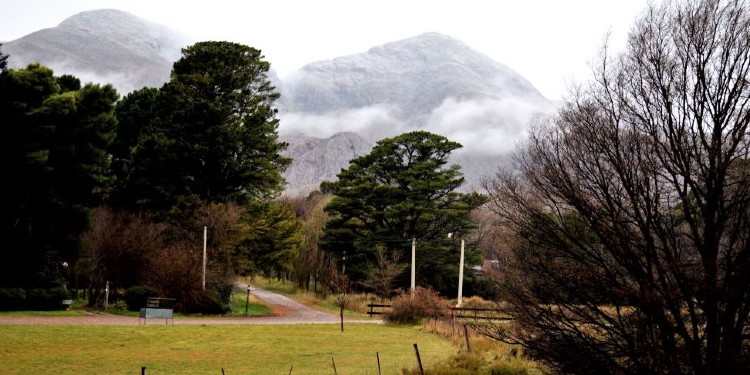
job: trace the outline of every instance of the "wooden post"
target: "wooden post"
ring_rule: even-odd
[[[418,349],[418,345],[415,343],[413,344],[415,351],[419,369],[421,375],[424,375],[424,371],[421,360],[420,354]]]
[[[245,308],[245,317],[248,317],[248,311],[249,301],[249,297],[251,290],[250,286],[248,284],[247,289],[246,305]]]
[[[147,373],[146,368],[144,365],[141,369],[141,375],[146,375]]]
[[[293,374],[292,373],[293,367],[293,365],[290,366],[289,375]]]
[[[222,374],[223,375],[225,375],[225,372],[223,368],[221,368]]]
[[[469,352],[471,352],[468,329],[466,325],[464,323],[463,327],[465,338],[466,345],[468,353]]]
[[[381,375],[382,375],[381,372],[381,366],[379,358],[379,354],[377,351],[376,353],[378,368],[378,374]]]
[[[337,372],[334,359],[332,356],[331,360],[332,359],[333,368],[334,370],[334,374],[337,375]]]

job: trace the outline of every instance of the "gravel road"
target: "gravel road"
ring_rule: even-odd
[[[287,297],[266,290],[251,286],[251,292],[266,304],[274,312],[273,316],[259,317],[208,317],[202,318],[180,317],[174,318],[174,325],[211,325],[244,324],[269,325],[276,324],[332,324],[341,322],[337,314],[316,310],[299,303]],[[77,325],[135,325],[144,324],[142,319],[101,313],[86,313],[86,316],[71,317],[7,316],[0,316],[0,325],[12,324]],[[345,318],[345,323],[382,323],[378,320],[354,320]],[[146,325],[163,324],[167,323],[165,319],[150,318],[146,321]],[[238,286],[244,290],[248,285],[239,283]]]

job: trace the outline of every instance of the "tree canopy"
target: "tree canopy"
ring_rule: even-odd
[[[1,49],[0,51],[0,74],[1,74],[7,70],[7,63],[8,55],[2,53]],[[2,47],[2,43],[0,43],[0,47]]]
[[[183,49],[183,57],[174,64],[171,80],[159,89],[144,88],[128,95],[118,104],[117,112],[120,123],[118,141],[112,149],[119,181],[113,195],[114,201],[122,205],[163,211],[196,200],[211,202],[232,202],[243,203],[255,198],[268,198],[277,195],[283,187],[284,181],[281,174],[291,161],[280,154],[287,146],[278,140],[276,110],[272,105],[279,96],[267,77],[269,65],[257,49],[239,44],[227,42],[200,42]]]
[[[6,251],[0,274],[0,284],[15,286],[54,286],[60,282],[63,262],[73,262],[78,256],[78,235],[88,228],[89,209],[99,204],[102,192],[109,181],[107,174],[109,162],[106,151],[115,136],[116,122],[113,106],[119,95],[111,85],[86,84],[82,88],[77,78],[71,76],[55,77],[50,69],[36,63],[22,69],[11,69],[0,75],[0,115],[4,137],[0,141],[3,163],[0,169],[0,180],[8,182],[0,199],[1,231]]]
[[[376,247],[381,245],[390,251],[396,251],[400,263],[411,262],[410,251],[412,238],[417,240],[417,277],[420,285],[446,291],[457,284],[459,254],[457,245],[446,235],[452,232],[458,237],[467,235],[474,226],[470,218],[471,211],[485,202],[485,197],[476,193],[461,193],[456,190],[465,182],[458,165],[447,166],[451,152],[461,147],[458,143],[450,141],[442,136],[423,131],[415,131],[379,141],[370,153],[351,161],[349,167],[341,171],[337,181],[327,183],[325,188],[335,195],[325,209],[331,216],[325,227],[322,245],[356,281],[365,281],[367,269],[376,261]],[[469,264],[478,262],[478,250],[470,245],[468,253]],[[399,286],[408,287],[408,279],[403,277]]]
[[[481,330],[500,339],[521,344],[560,373],[595,374],[744,374],[749,372],[748,320],[750,311],[750,172],[748,166],[750,111],[750,9],[745,1],[690,0],[650,6],[630,32],[626,52],[616,57],[604,54],[592,82],[574,94],[557,116],[535,128],[517,156],[517,170],[500,173],[490,186],[493,208],[510,230],[511,261],[504,266],[503,295],[507,300],[507,312],[518,325]]]

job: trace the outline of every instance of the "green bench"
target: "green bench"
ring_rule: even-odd
[[[147,318],[165,319],[165,324],[174,324],[173,314],[173,310],[171,307],[167,308],[166,306],[171,306],[174,300],[165,298],[148,298],[147,303],[147,307],[140,309],[139,316],[139,325],[142,318],[145,326]]]

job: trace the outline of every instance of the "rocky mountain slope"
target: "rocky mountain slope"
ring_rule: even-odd
[[[461,42],[446,35],[430,32],[406,39],[375,47],[365,53],[312,63],[305,66],[285,80],[285,104],[288,110],[317,113],[370,106],[374,104],[384,104],[394,106],[406,114],[426,114],[449,98],[467,99],[481,97],[505,98],[520,97],[531,100],[544,100],[540,93],[524,78],[505,66],[470,48]]]
[[[2,47],[4,52],[10,55],[9,64],[14,67],[22,67],[31,62],[40,62],[52,68],[56,74],[74,74],[84,81],[113,83],[122,94],[145,86],[158,87],[168,80],[173,62],[179,58],[181,49],[191,43],[187,36],[158,24],[141,19],[129,13],[111,9],[105,9],[79,13],[65,20],[56,27],[40,30],[13,41],[5,42]]]
[[[271,70],[270,78],[282,95],[279,101],[280,135],[290,145],[286,153],[295,160],[286,173],[289,194],[304,194],[316,188],[321,181],[335,179],[338,172],[353,158],[367,153],[378,139],[421,128],[445,136],[464,145],[454,156],[467,178],[466,189],[477,189],[481,179],[492,175],[524,133],[530,118],[552,112],[554,108],[527,80],[512,70],[448,36],[436,33],[427,33],[372,48],[365,53],[312,63],[281,79]],[[11,67],[19,67],[31,62],[40,62],[53,68],[57,74],[73,74],[85,81],[113,83],[122,94],[144,86],[158,87],[168,80],[172,63],[179,58],[181,48],[193,42],[181,33],[124,12],[109,9],[84,12],[70,17],[56,27],[38,31],[3,45],[3,52],[9,54]]]
[[[281,140],[290,144],[285,154],[294,159],[293,164],[285,174],[288,184],[285,193],[291,195],[303,195],[317,189],[322,181],[333,181],[342,168],[348,166],[350,160],[367,153],[372,149],[373,144],[367,141],[357,134],[350,132],[341,132],[327,138],[312,137],[301,134],[280,136]]]

